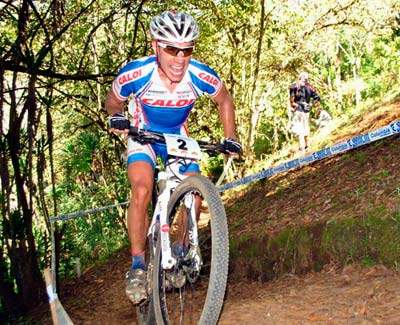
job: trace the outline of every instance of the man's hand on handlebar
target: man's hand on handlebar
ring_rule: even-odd
[[[231,138],[228,138],[223,141],[224,150],[225,150],[231,155],[239,155],[242,151],[242,147],[240,143],[236,140]]]
[[[129,120],[121,113],[116,113],[114,114],[108,118],[108,123],[110,128],[113,133],[118,134],[128,135],[130,124]]]

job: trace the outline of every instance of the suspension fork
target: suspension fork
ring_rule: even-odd
[[[198,247],[198,239],[197,218],[197,213],[195,208],[196,202],[195,194],[193,193],[189,193],[185,195],[184,201],[185,207],[188,214],[187,218],[189,219],[189,224],[191,225],[187,231],[188,231],[189,241],[192,246],[196,248]]]
[[[172,256],[169,233],[170,229],[168,218],[168,203],[171,196],[172,189],[176,187],[176,183],[175,185],[174,182],[167,181],[163,184],[165,185],[158,197],[148,235],[153,235],[157,228],[159,229],[158,236],[157,240],[160,240],[161,246],[161,258],[162,256],[161,264],[163,269],[171,269],[176,263],[176,259]]]

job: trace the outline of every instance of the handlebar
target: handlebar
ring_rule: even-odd
[[[147,130],[140,129],[136,127],[130,127],[128,134],[132,139],[139,142],[143,144],[154,143],[165,143],[165,138],[163,133]],[[215,155],[221,153],[228,154],[223,145],[224,144],[214,144],[206,142],[207,141],[197,140],[200,147],[203,151],[210,155]]]
[[[165,143],[165,138],[163,133],[149,130],[140,129],[136,127],[130,126],[129,128],[128,135],[131,139],[138,142],[142,144]],[[216,144],[205,142],[207,141],[197,140],[197,142],[202,150],[211,156],[214,156],[221,153],[226,154],[230,153],[225,149],[224,145],[220,143]],[[121,129],[117,125],[116,129]],[[123,130],[127,128],[122,128]]]

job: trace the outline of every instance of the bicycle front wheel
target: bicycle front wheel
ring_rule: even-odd
[[[186,178],[176,189],[171,197],[168,207],[169,232],[174,256],[177,260],[176,266],[171,270],[163,270],[161,263],[161,244],[159,239],[157,242],[154,262],[153,285],[154,308],[157,324],[216,324],[218,320],[223,303],[227,280],[229,255],[228,240],[228,229],[225,211],[217,189],[207,178],[199,175]],[[190,214],[197,203],[198,210],[201,197],[200,217],[197,210],[197,225],[193,223]],[[198,242],[195,238],[197,230],[198,236]],[[181,249],[176,252],[176,245]]]

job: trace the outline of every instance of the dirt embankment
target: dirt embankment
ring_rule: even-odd
[[[400,247],[400,164],[399,135],[388,138],[298,169],[254,184],[241,191],[230,192],[226,207],[230,225],[231,269],[231,279],[269,280],[286,273],[304,274],[310,271],[320,271],[326,264],[333,263],[343,266],[350,263],[361,263],[366,266],[382,262],[389,267],[395,267],[399,261]],[[400,118],[400,103],[395,103],[367,114],[364,119],[356,118],[350,133],[346,138],[339,130],[332,135],[331,143],[336,143],[383,126]]]

